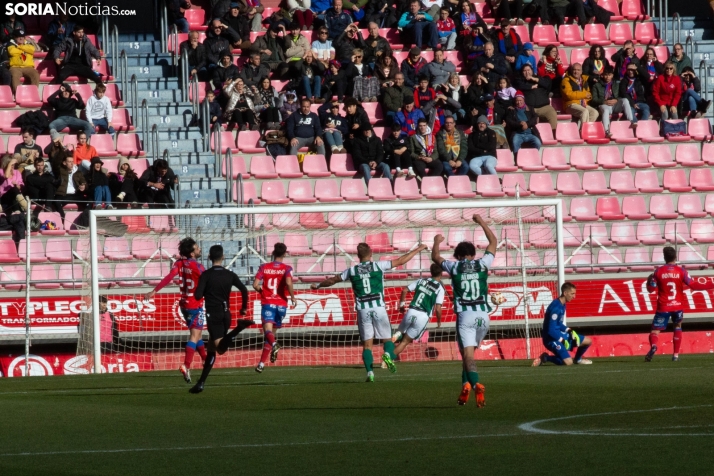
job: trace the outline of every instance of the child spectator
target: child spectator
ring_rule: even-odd
[[[525,64],[530,64],[535,72],[537,69],[537,65],[535,57],[533,54],[533,47],[532,43],[525,43],[522,50],[519,55],[516,61],[515,65],[515,69],[517,72],[521,70]]]
[[[296,92],[293,90],[284,93],[283,98],[283,103],[279,110],[281,114],[283,120],[287,120],[290,115],[297,111],[299,106],[296,100],[297,96]]]
[[[511,85],[510,80],[506,77],[499,78],[498,87],[496,91],[498,105],[502,107],[504,110],[508,108],[513,106],[516,94],[516,90]]]
[[[112,118],[113,112],[111,102],[105,95],[106,90],[106,86],[102,84],[98,84],[94,90],[94,95],[88,99],[86,104],[85,113],[88,121],[92,127],[97,126],[102,130],[106,131],[110,134],[114,134],[115,130],[112,125]]]
[[[347,119],[339,114],[340,103],[336,101],[331,103],[329,112],[324,117],[322,121],[325,140],[330,147],[333,153],[342,153],[347,152],[343,146],[343,138],[348,134]]]
[[[449,9],[443,6],[440,10],[440,18],[437,22],[437,26],[439,38],[439,48],[443,48],[447,50],[454,50],[456,46],[456,26],[454,20],[449,17]]]

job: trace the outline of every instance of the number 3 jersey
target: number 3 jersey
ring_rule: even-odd
[[[683,285],[686,285],[696,290],[701,289],[711,289],[711,285],[698,283],[691,278],[687,271],[680,266],[673,264],[667,264],[657,268],[653,274],[652,279],[648,280],[647,287],[649,292],[658,291],[657,304],[657,312],[670,312],[683,310],[684,302]]]
[[[409,291],[415,293],[411,302],[409,308],[424,312],[427,316],[431,317],[435,305],[442,305],[445,297],[445,290],[442,284],[438,281],[431,278],[417,280],[413,282],[407,287]]]
[[[292,267],[284,263],[275,261],[270,263],[265,263],[260,266],[255,279],[262,280],[261,305],[274,305],[282,307],[287,307],[287,287],[286,278],[292,278]]]
[[[180,307],[184,309],[191,310],[199,309],[203,307],[203,299],[199,300],[195,299],[194,293],[200,277],[205,270],[204,266],[194,259],[179,259],[174,264],[168,275],[155,287],[156,293],[168,284],[178,275],[181,280],[179,285],[181,296]]]
[[[344,282],[350,282],[355,296],[355,306],[357,310],[374,308],[385,307],[384,296],[384,271],[391,269],[393,267],[390,261],[384,261],[374,262],[370,261],[361,263],[342,272],[341,277]]]
[[[457,262],[447,261],[442,261],[442,268],[452,277],[452,287],[454,295],[454,309],[456,313],[467,311],[477,311],[490,312],[491,310],[487,300],[488,290],[488,270],[492,265],[494,259],[494,255],[487,251],[481,259],[473,260],[462,260]]]

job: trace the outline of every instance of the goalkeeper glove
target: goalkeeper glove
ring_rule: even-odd
[[[573,346],[575,347],[579,347],[581,342],[581,339],[579,335],[575,331],[571,329],[569,332],[571,338],[573,342]]]
[[[562,341],[565,348],[565,349],[569,351],[571,347],[570,341],[567,339],[563,338]]]

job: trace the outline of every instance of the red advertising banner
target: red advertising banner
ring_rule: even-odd
[[[30,354],[28,360],[28,376],[77,375],[93,373],[93,360],[91,356],[71,354],[54,354],[38,355]],[[149,351],[135,353],[107,354],[102,356],[101,373],[118,373],[141,372],[153,370],[152,355]],[[0,371],[4,377],[20,377],[25,376],[25,356],[0,355]]]

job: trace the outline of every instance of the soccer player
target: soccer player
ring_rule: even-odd
[[[590,338],[580,335],[572,329],[566,326],[565,322],[566,312],[565,305],[574,299],[576,294],[576,285],[566,281],[561,287],[561,295],[550,304],[545,312],[542,334],[542,338],[545,348],[552,352],[552,356],[545,352],[538,358],[534,360],[532,366],[536,367],[549,362],[559,365],[583,364],[587,365],[592,364],[591,360],[582,358],[592,342]],[[577,347],[575,358],[571,358],[569,351]]]
[[[229,302],[232,287],[238,288],[242,296],[242,307],[240,311],[241,316],[247,315],[248,297],[248,291],[236,274],[222,266],[223,258],[223,246],[214,244],[209,250],[209,258],[212,262],[213,266],[202,274],[196,287],[194,295],[195,299],[200,300],[205,298],[206,320],[209,336],[207,355],[200,378],[194,387],[189,390],[190,393],[199,393],[203,391],[205,382],[215,362],[216,354],[222,355],[240,332],[255,323],[251,320],[239,319],[235,328],[230,332],[231,316]]]
[[[432,251],[432,260],[451,276],[454,296],[454,309],[457,315],[456,327],[458,343],[462,356],[462,390],[457,401],[459,405],[466,405],[472,389],[475,393],[476,403],[479,408],[485,406],[485,387],[480,383],[474,356],[474,352],[486,335],[489,328],[489,313],[491,309],[487,301],[488,291],[488,270],[492,265],[495,255],[497,244],[496,237],[480,215],[474,214],[472,218],[483,230],[488,241],[488,245],[482,258],[475,259],[476,249],[473,243],[464,241],[458,244],[454,251],[455,262],[448,261],[441,257],[439,247],[444,238],[441,234],[435,236]]]
[[[362,360],[367,371],[367,382],[374,382],[373,361],[372,347],[374,339],[385,340],[383,348],[389,359],[385,360],[391,373],[396,372],[396,367],[393,361],[396,357],[394,353],[395,346],[391,339],[391,328],[384,300],[384,271],[404,265],[428,246],[422,245],[394,260],[372,262],[372,251],[369,245],[365,243],[359,243],[357,247],[357,253],[360,263],[344,271],[340,274],[326,279],[320,283],[311,285],[311,289],[315,290],[325,287],[329,287],[341,282],[350,282],[355,296],[355,303],[359,333],[363,346]]]
[[[442,306],[445,295],[445,290],[441,282],[442,267],[432,262],[430,269],[431,278],[417,280],[402,289],[400,300],[400,309],[405,309],[406,305],[405,300],[408,292],[415,293],[410,303],[409,308],[392,339],[393,343],[399,342],[394,351],[394,355],[399,355],[412,342],[419,339],[425,331],[433,311],[436,313],[437,327],[441,327]],[[390,357],[389,354],[384,354],[383,359],[386,363]]]
[[[194,291],[201,275],[205,270],[203,265],[197,261],[201,254],[201,249],[194,239],[187,237],[180,241],[178,249],[181,258],[175,262],[168,275],[150,292],[145,295],[145,300],[151,300],[155,294],[166,286],[178,275],[180,279],[179,287],[181,296],[179,304],[179,308],[190,332],[190,336],[185,348],[185,359],[179,370],[187,383],[191,383],[190,367],[196,351],[200,354],[201,359],[205,362],[207,356],[202,337],[204,326],[205,316],[203,308],[203,301],[194,298]]]
[[[287,310],[287,301],[286,290],[290,297],[292,306],[296,306],[297,302],[294,295],[292,277],[292,267],[282,262],[288,249],[284,243],[276,243],[272,252],[273,262],[260,265],[252,286],[261,296],[261,316],[264,333],[264,344],[260,361],[255,370],[259,373],[263,371],[268,355],[272,364],[277,360],[280,347],[273,332],[273,327],[280,329]]]
[[[667,328],[670,318],[674,324],[673,339],[673,361],[678,361],[682,340],[682,329],[684,298],[683,291],[683,284],[694,290],[705,290],[714,289],[714,283],[701,283],[692,279],[684,268],[676,264],[676,249],[668,246],[663,249],[665,265],[655,269],[655,272],[648,277],[647,288],[649,292],[657,291],[657,308],[654,317],[649,338],[651,347],[645,358],[645,362],[650,362],[657,350],[659,333]]]

